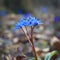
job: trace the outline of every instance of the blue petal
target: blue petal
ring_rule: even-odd
[[[16,29],[22,28],[21,27],[20,23],[17,23],[16,25]]]
[[[23,21],[24,26],[28,26],[29,25],[29,21],[28,20],[24,20],[26,21]]]
[[[42,24],[43,24],[43,21],[39,19],[35,19],[38,21],[35,21],[39,24],[37,25]]]
[[[23,23],[17,23],[16,25],[16,29],[19,29],[23,27],[24,26]]]
[[[31,17],[30,21],[30,25],[34,25],[35,26],[41,24],[42,24],[44,23],[40,20],[34,17]]]

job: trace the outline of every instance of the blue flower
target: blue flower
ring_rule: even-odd
[[[24,26],[28,26],[29,24],[28,20],[24,21],[26,20],[19,22],[18,22],[15,27],[16,27],[16,30],[20,29]]]
[[[35,21],[35,25],[43,24],[42,20],[36,18]]]
[[[30,21],[27,20],[23,21],[24,26],[29,26],[29,22]]]
[[[20,17],[20,22],[24,21],[25,19],[25,21],[28,20],[29,20],[29,18],[33,15],[29,14],[25,14],[21,19]]]
[[[43,22],[35,17],[31,17],[30,21],[30,25],[37,26],[35,25],[43,24]]]
[[[21,27],[20,23],[17,23],[16,25],[16,29],[20,29]]]
[[[16,24],[16,29],[19,29],[23,27],[24,26],[35,26],[41,24],[43,24],[43,22],[35,17],[31,16],[27,16],[29,17],[22,17],[19,22],[19,23]]]
[[[23,27],[21,26],[24,26],[22,22],[21,23],[17,23],[16,26],[15,26],[17,30],[21,28]]]

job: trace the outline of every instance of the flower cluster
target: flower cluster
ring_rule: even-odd
[[[35,17],[31,15],[26,15],[25,17],[24,15],[16,25],[16,30],[20,30],[18,29],[22,28],[22,30],[24,33],[27,39],[30,43],[32,48],[33,49],[36,60],[38,60],[37,57],[34,46],[33,39],[33,29],[31,27],[31,33],[30,35],[26,27],[24,26],[30,26],[28,27],[35,26],[41,24],[43,24],[43,22]],[[24,27],[24,28],[23,29],[23,27]]]
[[[43,24],[43,22],[35,17],[34,17],[30,15],[29,16],[25,16],[20,19],[20,20],[16,25],[16,29],[19,29],[23,27],[24,26],[35,26],[41,24]]]

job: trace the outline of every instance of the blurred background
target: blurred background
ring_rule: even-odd
[[[33,57],[32,51],[31,47],[29,43],[25,37],[24,33],[21,31],[16,32],[16,33],[13,31],[12,30],[14,27],[17,21],[19,21],[19,20],[23,15],[27,14],[31,14],[40,19],[44,22],[44,25],[37,26],[34,31],[34,41],[35,39],[34,43],[36,50],[38,58],[39,57],[43,59],[41,60],[43,60],[46,54],[50,51],[56,50],[60,51],[60,46],[59,48],[60,44],[60,0],[0,0],[0,60],[3,60],[4,57],[4,60],[7,59],[14,60],[15,57],[20,55],[22,59],[23,58],[28,58],[26,59]]]

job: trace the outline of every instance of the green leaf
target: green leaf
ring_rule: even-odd
[[[43,60],[50,60],[54,55],[58,55],[58,51],[53,51],[50,53],[46,54],[45,59]]]
[[[28,60],[37,60],[34,58],[30,59]],[[39,57],[38,60],[41,60]]]

